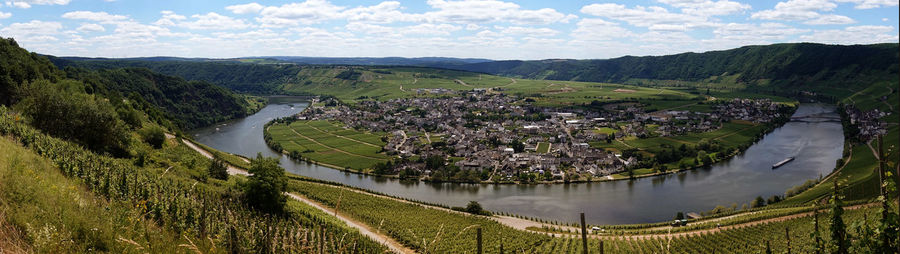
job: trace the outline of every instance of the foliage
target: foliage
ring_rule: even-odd
[[[23,84],[33,82],[40,79],[50,80],[52,82],[58,81],[62,75],[60,71],[54,67],[52,63],[45,58],[34,53],[30,53],[19,46],[15,40],[11,38],[0,38],[0,70],[0,105],[11,105],[18,101],[19,97],[16,93],[19,87]]]
[[[181,177],[162,169],[149,167],[137,168],[129,161],[102,156],[65,141],[51,137],[17,121],[8,109],[0,106],[0,135],[9,136],[37,154],[51,161],[67,177],[75,178],[96,195],[104,197],[111,202],[122,202],[142,216],[118,217],[124,219],[146,218],[152,224],[165,228],[186,239],[202,252],[241,252],[266,253],[281,250],[288,252],[318,252],[333,253],[348,252],[352,249],[365,253],[382,252],[385,248],[312,208],[289,202],[286,216],[272,216],[254,211],[243,205],[238,191],[231,189],[237,182],[230,182],[222,188]],[[157,246],[148,241],[157,236],[151,230],[147,239],[132,239],[137,253],[139,247],[150,252],[173,252],[165,250],[178,245]]]
[[[223,180],[227,180],[228,176],[227,167],[225,163],[219,156],[215,156],[214,158],[210,159],[210,164],[208,168],[208,175],[213,178]]]
[[[166,139],[165,133],[163,129],[157,126],[153,126],[145,129],[141,134],[143,137],[144,141],[151,145],[153,148],[158,149],[162,148],[162,146]]]
[[[21,93],[25,95],[24,99],[16,105],[24,115],[28,116],[32,125],[51,135],[76,142],[96,151],[109,153],[119,156],[127,155],[128,135],[124,122],[118,119],[118,115],[109,103],[101,98],[76,92],[66,91],[70,89],[76,89],[80,84],[76,82],[66,82],[59,84],[52,84],[44,80],[40,80],[25,87]]]
[[[282,193],[286,189],[287,179],[284,174],[284,169],[280,167],[277,158],[266,158],[259,154],[256,159],[251,160],[251,166],[248,171],[251,175],[245,190],[247,202],[252,206],[262,211],[270,213],[279,213],[283,211],[286,198]]]

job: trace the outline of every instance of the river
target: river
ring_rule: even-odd
[[[670,220],[678,211],[689,212],[708,211],[717,205],[748,204],[757,196],[781,195],[790,187],[831,172],[842,153],[843,141],[842,126],[832,119],[838,116],[833,106],[818,104],[801,104],[793,117],[818,116],[790,122],[768,134],[761,140],[736,157],[708,168],[664,176],[622,181],[568,184],[511,185],[436,183],[414,182],[355,174],[302,162],[295,162],[268,148],[263,140],[262,128],[265,123],[275,118],[292,115],[303,110],[309,104],[300,98],[276,97],[264,109],[251,116],[192,131],[196,141],[223,151],[253,157],[260,153],[265,156],[280,157],[282,166],[289,172],[407,198],[452,206],[463,206],[471,200],[478,201],[487,210],[508,212],[526,216],[568,222],[577,222],[579,212],[584,212],[589,224],[649,223]],[[794,155],[797,159],[775,170],[771,169],[772,164]]]

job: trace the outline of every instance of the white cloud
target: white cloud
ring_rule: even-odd
[[[628,8],[623,5],[606,3],[608,4],[593,4],[582,7],[580,11],[586,14],[618,20],[624,21],[632,25],[642,27],[651,27],[655,25],[679,25],[684,26],[687,30],[704,27],[711,27],[716,24],[710,21],[707,17],[680,13],[671,13],[666,9],[661,7],[655,6],[648,7],[638,6],[634,8]]]
[[[251,27],[250,25],[239,19],[236,19],[213,12],[208,12],[210,13],[192,15],[191,17],[194,21],[186,21],[177,23],[177,25],[185,28],[199,30],[226,30],[245,29]]]
[[[811,30],[805,29],[798,29],[784,24],[778,23],[748,24],[738,23],[728,23],[716,28],[713,32],[716,38],[734,40],[738,41],[745,40],[783,40],[791,36],[808,32]]]
[[[801,41],[811,42],[837,44],[861,44],[884,43],[895,43],[900,40],[893,26],[882,26],[867,25],[863,26],[853,26],[842,29],[824,30],[818,30],[809,35],[800,36]]]
[[[260,12],[261,16],[256,20],[267,27],[280,27],[301,24],[312,24],[319,23],[341,17],[341,12],[345,7],[336,6],[325,0],[308,0],[301,3],[291,3],[280,6],[271,6],[263,8]]]
[[[88,24],[83,24],[75,30],[79,32],[84,33],[97,32],[101,32],[105,31],[105,29],[102,25],[96,24],[86,23]]]
[[[31,8],[31,6],[29,3],[25,2],[6,2],[7,7],[8,6],[25,9]]]
[[[432,22],[473,24],[481,24],[497,22],[509,22],[515,24],[547,24],[559,22],[566,23],[578,17],[571,15],[566,15],[550,8],[545,8],[534,10],[527,10],[514,3],[492,0],[479,1],[471,0],[454,1],[438,0],[428,0],[426,4],[438,10],[416,15],[413,15],[419,20],[425,22]]]
[[[351,22],[389,23],[401,21],[413,21],[414,15],[407,14],[400,11],[401,6],[400,2],[394,1],[385,1],[373,6],[352,8],[342,12],[340,15],[347,18]]]
[[[166,10],[159,12],[163,15],[160,19],[153,23],[154,25],[163,26],[175,26],[178,21],[186,19],[186,17],[182,15],[177,14],[172,11]]]
[[[518,26],[513,26],[505,28],[500,32],[504,34],[515,35],[521,35],[535,37],[548,37],[557,35],[560,32],[554,29],[546,28],[522,27]]]
[[[233,5],[225,7],[225,9],[230,11],[236,14],[248,14],[257,13],[261,11],[264,7],[264,6],[255,2],[251,3],[238,5]]]
[[[714,1],[708,0],[660,0],[658,1],[681,9],[683,13],[704,16],[718,16],[741,12],[751,9],[751,5],[727,0]]]
[[[846,16],[830,14],[825,15],[821,15],[814,19],[804,22],[804,24],[817,25],[829,25],[850,24],[855,23],[855,20]]]
[[[104,12],[80,11],[75,11],[73,12],[68,12],[62,15],[63,18],[81,20],[88,20],[95,21],[107,24],[119,22],[128,19],[128,16],[118,15],[114,15]]]
[[[24,9],[31,8],[32,5],[67,5],[71,0],[18,0],[16,1],[9,1],[5,2],[6,5],[18,8],[22,8]]]
[[[856,4],[854,8],[859,9],[870,9],[883,7],[896,6],[900,5],[900,0],[835,0],[838,2],[847,2]]]
[[[838,5],[828,0],[790,0],[786,2],[780,2],[775,5],[774,9],[760,11],[752,14],[751,18],[755,19],[770,20],[793,21],[801,21],[818,19],[822,17],[821,11],[833,11]],[[840,18],[832,16],[826,17],[822,20],[810,21],[812,25],[816,23],[828,24],[828,21],[836,21],[842,18],[846,23],[848,19],[851,21],[848,17]]]
[[[604,41],[631,36],[635,35],[632,32],[619,26],[615,23],[596,18],[586,18],[579,21],[576,25],[576,29],[574,29],[571,35],[577,41]]]
[[[26,23],[13,23],[1,29],[0,30],[0,34],[6,36],[15,38],[18,42],[34,42],[43,43],[51,41],[56,41],[60,40],[56,36],[60,35],[59,30],[63,28],[62,24],[58,22],[51,22],[45,21],[33,20]]]
[[[13,15],[12,14],[7,12],[0,12],[0,19],[4,19],[9,18]]]

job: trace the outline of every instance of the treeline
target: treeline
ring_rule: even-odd
[[[44,89],[57,89],[63,101],[71,105],[77,100],[100,102],[110,105],[119,118],[135,126],[144,113],[150,120],[171,129],[191,129],[233,118],[245,116],[253,110],[245,97],[234,93],[229,90],[207,82],[195,81],[187,81],[181,78],[163,75],[144,68],[128,68],[93,70],[68,66],[62,71],[45,57],[25,50],[18,46],[14,39],[0,39],[0,105],[11,106],[28,97],[30,93],[40,93],[53,96],[52,91],[38,91]],[[49,105],[55,101],[39,100],[30,101],[30,107],[58,107],[64,105]],[[36,112],[32,117],[42,115],[69,118],[73,117],[64,111],[54,112]],[[101,105],[86,104],[85,106],[94,107],[102,111],[108,107]],[[89,131],[84,128],[76,128],[69,131]],[[38,84],[39,79],[47,82]]]
[[[119,59],[102,59],[64,58],[48,56],[53,63],[62,68],[69,67],[78,67],[92,69],[111,69],[127,67],[135,67],[146,68],[162,74],[181,77],[187,80],[198,81],[204,81],[220,85],[239,92],[258,94],[270,94],[281,93],[280,88],[283,83],[297,82],[297,73],[301,70],[301,66],[292,64],[258,64],[234,62],[189,61],[175,60],[165,60],[158,61]]]
[[[445,68],[537,79],[564,80],[620,83],[630,79],[649,79],[699,81],[714,76],[739,74],[738,81],[750,83],[760,80],[770,80],[777,83],[792,84],[800,84],[826,80],[851,80],[863,75],[891,74],[896,75],[898,71],[898,44],[853,45],[849,46],[816,44],[810,43],[789,43],[760,46],[749,46],[728,50],[699,53],[685,53],[673,55],[639,57],[627,56],[613,59],[597,60],[550,60],[528,61],[500,61],[451,66]]]

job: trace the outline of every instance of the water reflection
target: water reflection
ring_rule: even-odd
[[[341,183],[401,197],[452,206],[463,206],[471,200],[479,201],[486,209],[554,220],[575,222],[579,212],[585,212],[587,221],[594,224],[641,223],[669,220],[677,211],[687,212],[708,210],[718,205],[749,203],[755,197],[782,194],[786,189],[830,172],[836,159],[840,158],[843,141],[841,125],[833,121],[812,121],[803,116],[832,119],[837,116],[834,107],[820,104],[802,104],[794,116],[808,120],[791,122],[767,135],[743,153],[728,161],[692,171],[652,178],[598,183],[521,185],[462,184],[415,182],[349,173],[305,162],[294,162],[270,150],[263,142],[261,126],[272,119],[297,113],[308,105],[303,99],[280,97],[258,113],[243,119],[228,122],[217,131],[213,127],[193,132],[197,141],[221,150],[252,157],[261,152],[265,156],[280,156],[283,168],[292,173]],[[771,170],[771,165],[788,156],[796,156],[796,160],[776,170]]]

